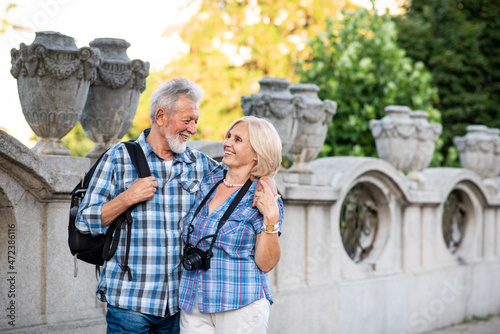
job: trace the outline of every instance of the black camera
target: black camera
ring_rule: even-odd
[[[210,268],[210,260],[213,255],[212,250],[203,251],[194,246],[190,244],[186,244],[184,247],[183,256],[181,262],[183,266],[187,271],[191,271],[200,268],[206,271]]]

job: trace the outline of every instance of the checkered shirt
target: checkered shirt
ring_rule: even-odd
[[[240,308],[262,298],[267,298],[272,305],[273,302],[268,275],[260,270],[254,260],[256,236],[262,231],[263,217],[256,207],[252,207],[252,203],[257,181],[255,180],[249,190],[218,233],[213,249],[213,257],[210,263],[210,268],[206,271],[199,269],[188,271],[182,269],[181,281],[179,291],[179,305],[182,310],[191,312],[197,298],[199,309],[201,313],[209,313],[232,310]],[[190,237],[190,243],[196,245],[198,241],[205,236],[214,234],[220,219],[237,193],[237,190],[224,203],[209,214],[208,201],[192,222],[194,230]],[[217,172],[204,179],[196,196],[195,203],[184,221],[183,238],[186,242],[189,225],[196,209],[209,191],[223,176],[223,172]],[[208,238],[198,243],[198,248],[204,251],[208,249],[212,239]],[[280,198],[279,203],[280,218],[279,223],[280,232],[283,219],[283,205]]]
[[[153,198],[139,204],[132,212],[133,219],[130,252],[128,264],[132,272],[133,280],[129,281],[126,273],[119,267],[125,257],[127,232],[123,230],[115,256],[104,264],[97,290],[98,299],[117,307],[157,316],[166,316],[168,306],[169,315],[178,312],[178,290],[181,271],[180,265],[182,241],[181,236],[182,227],[181,220],[190,210],[201,181],[205,176],[217,170],[222,170],[222,165],[201,153],[188,147],[184,153],[175,155],[169,172],[165,160],[155,153],[142,132],[137,141],[145,152],[151,173],[159,184]],[[89,232],[95,235],[103,233],[108,229],[101,227],[101,211],[102,205],[130,187],[138,175],[131,161],[125,145],[119,143],[108,151],[95,171],[77,217],[77,228],[84,232]]]

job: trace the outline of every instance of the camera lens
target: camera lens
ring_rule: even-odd
[[[202,260],[200,255],[196,253],[192,253],[187,256],[184,257],[182,263],[184,268],[188,271],[190,271],[196,269],[200,267],[202,263]]]

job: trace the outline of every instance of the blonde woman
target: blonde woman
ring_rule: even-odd
[[[179,292],[180,298],[181,317],[180,321],[181,333],[266,333],[268,324],[269,308],[273,301],[267,274],[278,263],[281,253],[279,239],[283,217],[283,205],[278,195],[274,195],[268,183],[257,180],[265,176],[272,177],[279,170],[281,161],[281,143],[279,135],[273,125],[264,119],[248,116],[239,119],[232,123],[225,136],[223,163],[228,169],[209,176],[203,180],[191,211],[184,221],[183,237],[185,244],[182,263],[183,267]]]

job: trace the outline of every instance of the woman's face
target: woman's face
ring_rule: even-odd
[[[249,172],[253,167],[257,160],[257,155],[251,145],[249,137],[248,125],[245,123],[237,123],[227,134],[223,144],[224,152],[224,157],[222,162],[229,167],[235,168],[244,166],[249,168]]]

